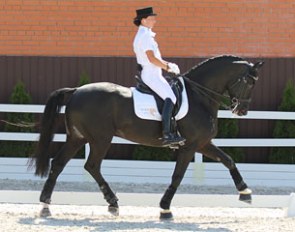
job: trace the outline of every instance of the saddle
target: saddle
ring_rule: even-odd
[[[173,110],[173,117],[175,117],[179,111],[182,103],[182,97],[183,85],[181,82],[178,78],[172,78],[168,76],[165,77],[165,78],[169,84],[175,95],[177,100]],[[164,103],[164,100],[161,98],[151,89],[144,83],[139,75],[136,75],[135,78],[137,82],[135,87],[139,92],[151,95],[153,96],[156,102],[157,107],[159,112],[162,112],[163,107]]]

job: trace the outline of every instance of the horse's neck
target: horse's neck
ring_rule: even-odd
[[[191,84],[189,88],[186,89],[190,89],[187,91],[189,96],[187,97],[191,98],[191,102],[198,102],[205,108],[209,111],[211,115],[217,115],[217,114],[220,104],[221,101],[217,98],[211,94],[208,97],[208,93],[205,91],[198,88],[197,88]],[[193,104],[195,103],[191,103]]]
[[[227,81],[223,79],[225,79],[226,78],[212,77],[202,77],[197,79],[196,82],[197,83],[203,86],[208,89],[213,91],[219,94],[224,94],[226,90]]]

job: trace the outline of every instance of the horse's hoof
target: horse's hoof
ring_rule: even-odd
[[[110,214],[111,213],[113,216],[119,216],[119,208],[117,207],[112,206],[108,206],[108,210]]]
[[[51,216],[51,212],[50,212],[49,208],[43,208],[40,212],[39,216],[44,218],[49,217]]]
[[[252,202],[252,198],[251,193],[252,195],[252,190],[248,188],[247,188],[244,190],[238,192],[240,193],[239,200],[249,204],[253,203]]]
[[[251,194],[240,194],[239,199],[240,201],[250,204],[252,203],[252,199]]]
[[[169,210],[162,210],[160,213],[160,220],[173,220],[173,215],[171,211]]]

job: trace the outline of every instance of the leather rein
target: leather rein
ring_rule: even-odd
[[[259,79],[258,78],[248,73],[248,74],[240,78],[229,87],[229,90],[237,86],[237,84],[240,90],[239,93],[239,97],[235,97],[231,98],[229,95],[221,94],[213,90],[202,85],[191,80],[187,77],[183,75],[184,80],[188,82],[192,87],[193,90],[201,93],[215,103],[220,105],[224,108],[230,110],[234,110],[240,103],[245,102],[251,102],[251,98],[247,99],[243,99],[242,96],[248,85],[249,85],[246,79],[247,77],[251,78],[255,81]],[[226,104],[217,100],[216,97],[231,101],[231,104],[229,105]]]

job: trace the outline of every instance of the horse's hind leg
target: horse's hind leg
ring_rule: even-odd
[[[206,156],[216,161],[222,162],[229,170],[230,173],[232,177],[237,190],[239,191],[240,196],[239,200],[243,201],[247,203],[251,203],[251,196],[252,192],[244,181],[241,175],[232,158],[220,149],[215,146],[212,144],[208,144],[201,152]]]
[[[48,178],[47,178],[40,196],[40,200],[43,204],[43,208],[41,211],[40,216],[50,216],[50,213],[48,205],[51,203],[51,199],[52,193],[56,183],[56,181],[58,177],[68,162],[85,143],[86,142],[80,139],[72,139],[68,137],[67,141],[62,147],[56,154],[52,160],[51,163],[51,167]]]
[[[102,142],[102,140],[100,140],[100,142],[96,144],[90,144],[90,153],[84,168],[88,171],[98,184],[100,189],[103,194],[105,199],[109,204],[108,209],[110,213],[116,216],[119,214],[118,198],[116,196],[111,189],[108,184],[103,177],[101,173],[101,165],[103,158],[104,158],[109,147],[111,142],[111,140],[107,142]]]

